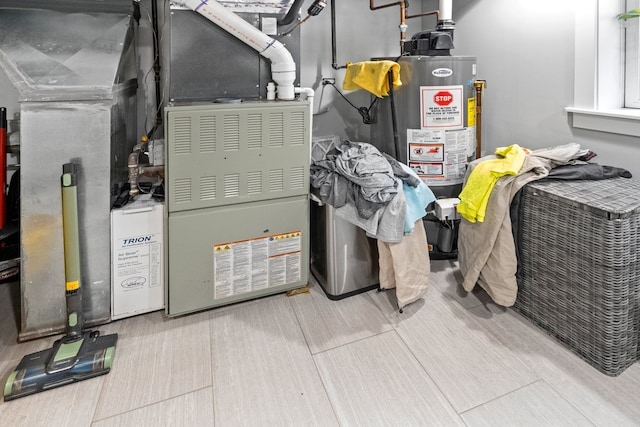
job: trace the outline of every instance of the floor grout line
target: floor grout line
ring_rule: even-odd
[[[130,413],[134,412],[157,405],[176,399],[211,388],[212,390],[212,396],[213,394],[213,386],[211,385],[209,386],[203,387],[196,389],[170,397],[154,402],[150,403],[116,414],[110,415],[106,417],[98,419],[92,419],[92,424],[103,421],[117,418]]]

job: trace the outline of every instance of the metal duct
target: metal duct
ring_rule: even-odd
[[[278,41],[268,36],[216,1],[211,0],[206,3],[200,0],[180,0],[175,3],[182,5],[200,14],[246,44],[271,61],[272,80],[278,85],[277,98],[285,100],[291,100],[295,98],[294,85],[296,74],[296,65],[290,52]]]
[[[17,90],[20,105],[21,221],[21,320],[19,338],[23,340],[63,332],[65,323],[64,268],[59,178],[61,165],[72,161],[80,165],[81,184],[78,189],[83,278],[85,283],[83,301],[88,325],[110,321],[111,296],[110,229],[111,184],[125,181],[127,174],[127,156],[136,139],[136,65],[133,45],[131,19],[127,14],[62,13],[48,10],[26,9],[0,9],[0,65]]]
[[[132,0],[110,0],[106,1],[102,0],[49,0],[45,1],[41,0],[1,0],[0,7],[5,8],[36,9],[53,10],[51,11],[78,13],[131,13],[132,9]]]

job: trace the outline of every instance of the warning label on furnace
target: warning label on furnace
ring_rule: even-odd
[[[293,231],[284,233],[247,240],[215,244],[213,248],[214,274],[214,298],[218,299],[246,293],[266,288],[289,284],[300,280],[301,276],[302,231]]]

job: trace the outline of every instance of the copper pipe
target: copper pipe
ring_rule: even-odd
[[[331,34],[332,56],[332,68],[335,70],[347,68],[347,64],[340,66],[337,63],[337,53],[336,48],[337,50],[336,33],[336,13],[335,0],[331,0],[331,6],[330,4],[331,14]]]
[[[164,165],[157,165],[139,164],[139,156],[143,151],[144,149],[148,148],[148,138],[142,135],[140,143],[135,145],[128,157],[128,169],[129,187],[130,185],[129,193],[130,197],[135,197],[140,193],[139,188],[139,177],[143,175],[145,176],[154,177],[159,176],[160,178],[164,178]]]
[[[163,165],[152,166],[150,165],[143,165],[139,167],[139,175],[142,175],[152,177],[157,177],[164,178],[165,170]]]
[[[401,54],[404,54],[404,43],[406,40],[406,32],[407,28],[406,21],[406,1],[400,1],[383,5],[378,6],[374,6],[374,0],[370,0],[370,10],[376,10],[384,8],[396,6],[400,6],[400,40]]]
[[[433,10],[433,11],[421,13],[413,15],[406,15],[406,19],[410,19],[412,18],[425,16],[432,15],[436,15],[436,20],[439,21],[439,10]]]
[[[405,1],[400,1],[383,5],[378,6],[374,6],[374,0],[370,0],[370,8],[371,10],[375,10],[398,5],[403,9],[407,6],[405,6]]]

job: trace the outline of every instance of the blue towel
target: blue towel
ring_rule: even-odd
[[[416,221],[426,215],[426,208],[428,205],[436,200],[435,196],[428,186],[420,179],[420,184],[414,188],[403,181],[403,190],[405,194],[406,204],[406,210],[404,226],[404,235],[408,234],[412,232]],[[418,178],[417,174],[410,168],[406,164],[400,163],[403,169],[417,178]]]

